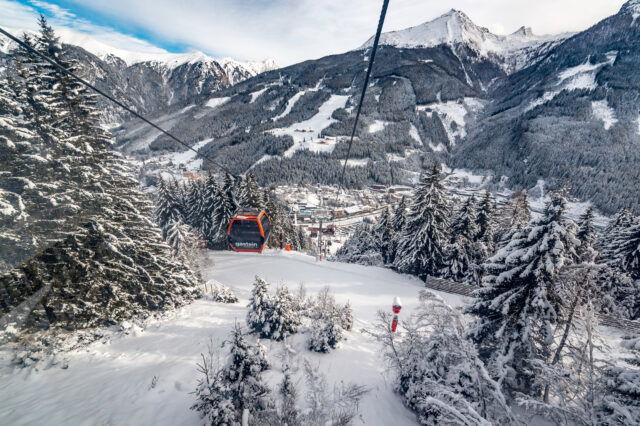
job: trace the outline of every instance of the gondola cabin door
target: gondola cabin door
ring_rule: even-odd
[[[271,225],[269,218],[264,211],[259,212],[253,211],[251,212],[241,212],[234,216],[229,225],[227,233],[229,248],[234,251],[241,252],[254,252],[261,253],[269,238]]]

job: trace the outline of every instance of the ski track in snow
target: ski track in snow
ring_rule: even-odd
[[[303,282],[309,294],[315,294],[324,286],[329,285],[339,303],[350,301],[356,321],[353,329],[338,349],[328,354],[318,354],[307,351],[303,334],[295,335],[289,342],[296,352],[318,365],[327,378],[330,387],[341,380],[366,385],[370,391],[360,403],[360,412],[366,425],[415,424],[415,419],[392,391],[388,370],[381,356],[379,343],[371,336],[360,331],[364,328],[371,329],[378,310],[389,310],[394,296],[399,296],[404,304],[401,318],[411,313],[417,305],[417,294],[423,287],[418,279],[381,268],[326,262],[318,263],[311,257],[293,252],[268,251],[261,255],[224,252],[207,252],[203,276],[233,287],[241,299],[240,303],[229,305],[201,300],[182,308],[167,319],[150,321],[145,330],[135,330],[128,335],[114,338],[110,343],[93,343],[84,350],[68,353],[69,369],[54,367],[38,371],[14,370],[8,366],[9,354],[0,352],[0,423],[10,425],[42,424],[61,425],[202,425],[198,414],[188,409],[195,399],[190,393],[195,389],[198,377],[196,366],[210,339],[220,342],[226,338],[235,321],[245,326],[246,307],[255,275],[263,277],[274,287],[284,284],[294,291]],[[273,368],[265,373],[265,379],[275,386],[281,379],[281,367],[277,357],[283,344],[262,339],[267,348]],[[461,306],[464,297],[438,293],[453,306]],[[300,380],[299,404],[304,404],[304,380]],[[154,376],[158,378],[155,388],[150,387]]]

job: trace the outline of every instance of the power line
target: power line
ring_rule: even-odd
[[[389,0],[384,0],[373,45],[365,78],[364,84],[358,106],[356,116],[349,143],[348,148],[340,180],[339,188],[344,186],[344,179],[349,158],[357,126],[361,112],[362,105],[364,100],[370,77],[383,26],[389,2]]]
[[[229,169],[195,149],[179,139],[175,136],[144,117],[143,116],[106,93],[51,59],[0,27],[0,32],[24,48],[48,62],[61,71],[75,79],[87,87],[111,101],[133,115],[151,126],[208,161],[219,168],[233,176],[235,176]]]

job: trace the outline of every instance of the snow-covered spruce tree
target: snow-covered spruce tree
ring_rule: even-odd
[[[302,247],[299,238],[298,231],[293,224],[289,215],[289,210],[285,203],[280,200],[275,193],[272,192],[267,195],[267,200],[265,206],[266,211],[271,221],[271,235],[269,241],[269,246],[282,249],[289,243],[293,249],[298,250]]]
[[[272,405],[269,388],[262,381],[262,372],[269,368],[263,349],[259,344],[253,345],[248,343],[241,328],[236,324],[230,338],[223,346],[229,346],[230,359],[224,368],[216,368],[213,359],[214,355],[210,353],[208,357],[203,355],[203,362],[198,365],[198,370],[204,377],[199,380],[195,393],[196,401],[190,408],[196,411],[212,426],[240,426],[242,419],[243,411],[248,410],[250,417],[259,417],[263,411],[270,410]]]
[[[404,229],[399,241],[395,265],[399,271],[419,276],[423,280],[432,275],[438,277],[446,263],[446,248],[450,214],[451,208],[443,187],[441,172],[437,164],[428,172],[423,174],[416,189]]]
[[[476,209],[476,199],[472,196],[465,201],[459,210],[451,226],[450,241],[448,245],[445,266],[442,272],[443,277],[460,282],[467,282],[478,283],[480,275],[481,264],[487,252],[482,242],[476,242],[475,239],[479,229],[477,224]]]
[[[594,225],[594,212],[593,208],[588,208],[586,212],[581,216],[578,226],[576,237],[581,244],[576,249],[576,253],[580,261],[585,262],[591,262],[595,261],[597,254],[595,247],[597,239],[597,232]]]
[[[218,227],[216,234],[214,245],[218,248],[227,248],[227,230],[231,220],[238,210],[238,204],[236,199],[234,181],[230,174],[226,172],[224,183],[220,193],[221,197],[221,201],[218,209],[216,213],[216,219]]]
[[[187,187],[186,194],[186,204],[187,214],[186,223],[190,225],[194,230],[202,230],[202,218],[199,213],[202,211],[203,191],[204,193],[202,182],[201,180],[191,180]]]
[[[486,191],[484,196],[480,202],[477,209],[476,222],[478,230],[475,237],[475,241],[481,242],[485,245],[487,253],[493,253],[495,247],[494,238],[495,227],[494,220],[494,201],[490,192]]]
[[[405,404],[416,413],[419,423],[425,425],[448,424],[481,425],[514,423],[514,419],[498,384],[491,378],[472,343],[463,338],[464,329],[459,314],[437,296],[424,290],[420,294],[420,305],[414,314],[402,324],[401,339],[390,330],[391,315],[380,311],[378,326],[379,339],[383,345],[385,356],[396,376],[395,387]]]
[[[158,225],[162,231],[165,238],[167,237],[169,229],[172,224],[179,222],[181,218],[179,201],[177,200],[169,182],[166,182],[164,179],[160,178],[158,184],[158,188],[156,196],[156,202],[155,215]]]
[[[38,137],[33,145],[34,153],[46,163],[46,180],[42,180],[51,208],[45,212],[52,215],[49,230],[44,226],[38,230],[48,239],[49,247],[0,278],[0,293],[5,297],[0,308],[4,314],[27,299],[33,307],[23,324],[23,332],[61,329],[72,330],[116,323],[128,319],[147,315],[153,311],[175,307],[192,300],[199,292],[196,288],[197,278],[187,267],[173,259],[169,246],[163,243],[158,229],[152,222],[152,206],[148,198],[140,191],[132,173],[134,167],[120,155],[110,150],[110,140],[97,121],[91,120],[99,114],[95,111],[79,115],[72,121],[62,121],[71,114],[69,105],[63,99],[65,90],[73,90],[68,85],[60,84],[56,73],[36,63],[27,73],[23,67],[34,59],[23,52],[17,52],[14,61],[23,90],[24,105],[28,107],[29,121]],[[25,178],[40,177],[38,168],[23,170]],[[91,101],[87,100],[81,108],[93,108]]]
[[[528,225],[531,219],[531,214],[527,192],[523,190],[519,190],[514,193],[505,206],[498,210],[496,217],[496,233],[495,240],[500,246],[506,244],[510,239],[513,234]]]
[[[393,227],[391,214],[388,208],[383,210],[381,215],[373,230],[376,239],[379,252],[385,265],[389,264],[393,264],[395,256],[393,242],[395,238]]]
[[[626,360],[625,365],[610,366],[605,372],[605,387],[606,394],[599,411],[598,424],[613,426],[632,425],[636,426],[640,424],[640,337],[636,337],[623,340],[622,346],[631,352],[631,358]]]
[[[395,264],[398,249],[399,239],[403,232],[406,223],[407,205],[405,196],[403,196],[397,206],[393,213],[391,220],[392,227],[393,233],[393,238],[391,242],[391,251],[393,255],[393,264]]]
[[[282,340],[291,335],[296,333],[301,323],[301,315],[295,299],[286,286],[282,286],[277,289],[275,296],[270,301],[271,305],[266,319],[261,328],[260,337],[267,338],[278,341]]]
[[[601,264],[596,278],[600,292],[600,300],[599,307],[601,312],[618,317],[634,320],[640,319],[640,280],[634,280],[627,273],[607,264]]]
[[[473,241],[480,230],[478,223],[476,200],[474,196],[470,196],[463,204],[457,213],[457,214],[451,225],[451,241],[455,241],[459,235],[460,236],[468,240]]]
[[[247,209],[252,209],[261,210],[265,208],[265,202],[263,190],[257,183],[254,174],[248,173],[242,182],[241,191],[241,200],[243,203],[240,207]]]
[[[247,306],[248,310],[246,321],[250,330],[257,333],[262,336],[269,331],[263,328],[270,316],[273,303],[269,294],[269,285],[265,280],[257,276],[256,276],[249,303]]]
[[[533,397],[521,396],[517,398],[518,404],[524,407],[527,413],[532,416],[537,415],[560,424],[572,424],[599,425],[598,414],[607,392],[604,383],[604,373],[606,366],[606,349],[598,334],[595,308],[590,301],[590,295],[581,299],[582,306],[573,306],[573,319],[567,322],[567,326],[557,338],[558,344],[554,350],[555,354],[549,363],[539,360],[533,363],[538,380],[545,383],[545,391],[542,401]]]
[[[608,225],[604,231],[601,239],[599,243],[599,253],[600,251],[599,261],[606,263],[615,267],[620,267],[621,260],[618,255],[619,254],[618,250],[623,241],[624,235],[631,226],[639,221],[628,209],[622,209]]]
[[[24,111],[19,98],[16,80],[0,75],[0,229],[0,272],[4,272],[14,265],[27,258],[37,250],[37,242],[30,236],[31,232],[27,229],[34,219],[30,217],[28,205],[29,192],[37,192],[36,182],[21,177],[31,173],[26,170],[38,165],[32,160],[35,156],[30,154],[33,150],[32,142],[36,135],[28,129]],[[14,183],[22,184],[15,188]]]
[[[188,266],[202,281],[200,273],[199,258],[199,251],[207,246],[199,233],[195,230],[185,223],[181,219],[176,222],[171,223],[168,227],[166,241],[172,249],[174,257],[178,259]]]
[[[354,232],[338,250],[335,256],[335,260],[341,262],[373,266],[380,266],[384,265],[381,253],[378,249],[377,239],[371,226],[367,224],[363,223],[358,225]]]
[[[328,425],[343,426],[351,425],[356,418],[358,413],[359,400],[369,392],[366,387],[352,383],[346,383],[342,382],[338,385],[333,385],[333,392],[329,392],[326,379],[319,371],[318,367],[312,366],[306,358],[304,361],[304,373],[306,385],[305,399],[308,407],[302,418],[302,424],[306,426],[324,426]]]
[[[223,197],[219,186],[214,176],[210,173],[205,181],[202,196],[202,200],[199,213],[199,221],[201,225],[200,231],[207,242],[207,245],[211,248],[215,248],[215,244],[217,240],[219,225],[218,221],[219,213],[223,203]]]
[[[485,263],[484,287],[474,293],[475,301],[465,308],[465,312],[479,317],[469,328],[468,337],[475,342],[483,359],[487,361],[492,376],[508,391],[517,391],[530,395],[539,395],[542,390],[537,384],[532,371],[532,362],[549,359],[554,332],[563,302],[559,296],[555,281],[559,270],[574,260],[577,241],[563,218],[566,200],[562,192],[552,193],[552,200],[546,205],[543,217],[534,223],[513,235],[509,243]]]
[[[620,267],[623,271],[631,276],[631,278],[636,280],[640,279],[640,223],[636,223],[631,225],[621,232],[617,240],[620,245],[618,247],[615,251],[616,266]]]
[[[343,330],[351,330],[353,323],[353,315],[351,307],[349,303],[342,306],[338,305],[328,286],[320,291],[313,302],[313,306],[309,315],[312,320],[308,342],[309,349],[316,352],[328,352],[332,349],[336,348],[338,344],[344,337]]]
[[[338,344],[343,338],[343,330],[339,323],[333,317],[314,319],[310,327],[307,343],[309,349],[314,352],[327,353],[337,348]]]

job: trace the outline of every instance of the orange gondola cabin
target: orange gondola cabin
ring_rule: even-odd
[[[230,249],[237,252],[252,252],[261,253],[267,243],[271,229],[271,225],[270,220],[265,211],[241,211],[233,217],[229,225],[227,232],[228,241]]]

